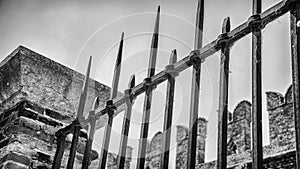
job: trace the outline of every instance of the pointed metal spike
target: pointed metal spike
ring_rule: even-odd
[[[128,86],[129,89],[130,87],[130,89],[134,87],[135,85],[135,74],[134,74],[132,75],[131,75]]]
[[[177,53],[176,49],[174,49],[171,54],[170,56],[169,63],[172,64],[176,63],[177,61]]]
[[[231,27],[230,21],[230,17],[226,17],[223,21],[222,29],[222,33],[225,33],[230,31]]]
[[[92,56],[90,56],[88,65],[86,74],[82,89],[80,97],[78,110],[77,114],[77,118],[80,120],[81,120],[84,112],[84,110],[87,94],[88,82],[90,73],[92,58]]]
[[[155,69],[157,54],[158,43],[159,31],[160,12],[160,6],[158,6],[154,28],[154,31],[152,36],[151,47],[149,62],[148,69],[148,77],[150,77],[154,75],[155,73]]]
[[[94,100],[93,104],[93,108],[94,110],[98,108],[100,104],[100,98],[98,95]]]
[[[203,28],[204,12],[204,0],[198,0],[198,4],[197,8],[196,19],[195,34],[194,49],[196,50],[201,48],[202,46],[203,32]]]
[[[157,35],[159,31],[159,27],[160,15],[160,6],[158,6],[156,18],[155,22],[154,33],[157,33]]]
[[[111,91],[110,98],[110,99],[114,99],[117,95],[118,89],[119,80],[121,68],[122,57],[123,45],[124,32],[122,32],[121,38],[118,51],[117,57],[115,65],[113,78]]]

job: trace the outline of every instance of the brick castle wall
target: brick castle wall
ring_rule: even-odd
[[[24,47],[20,46],[0,63],[0,124],[1,128],[0,135],[0,168],[51,168],[51,166],[56,149],[56,139],[54,135],[57,130],[71,123],[76,115],[80,94],[84,79],[84,75],[51,60]],[[85,115],[91,108],[95,96],[100,96],[101,105],[103,106],[105,101],[109,98],[110,88],[100,83],[90,79],[85,110]],[[75,160],[75,168],[80,168],[87,136],[86,132],[81,132]],[[65,168],[70,147],[71,135],[67,138],[67,145],[62,162],[61,168]],[[98,154],[96,151],[92,151],[92,163],[97,163]],[[97,129],[105,124],[105,117],[97,121]],[[123,96],[119,92],[118,97]],[[131,162],[127,159],[127,165]],[[110,158],[112,162],[114,158]]]

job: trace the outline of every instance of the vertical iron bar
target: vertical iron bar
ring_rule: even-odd
[[[227,165],[227,126],[228,104],[228,92],[229,70],[229,62],[230,48],[227,44],[223,44],[222,48],[221,49],[220,73],[219,94],[219,102],[218,123],[218,145],[217,164],[217,168],[220,169],[226,169]],[[230,18],[228,17],[224,19],[222,29],[222,33],[223,35],[230,31]]]
[[[105,169],[106,167],[106,163],[108,151],[110,138],[112,125],[113,121],[113,114],[114,112],[112,108],[111,109],[112,103],[113,102],[107,102],[107,112],[108,118],[107,125],[105,127],[104,135],[101,152],[100,156],[100,160],[99,164],[98,169]],[[111,101],[113,100],[108,100]]]
[[[86,99],[87,94],[88,82],[90,73],[92,58],[92,56],[90,56],[89,60],[86,74],[82,89],[80,97],[78,110],[76,119],[72,122],[74,126],[73,136],[71,145],[69,157],[67,165],[67,169],[73,169],[74,162],[79,136],[80,131],[81,127],[80,121],[82,120],[83,116]]]
[[[195,169],[196,157],[197,135],[198,116],[199,100],[200,82],[201,66],[201,62],[198,62],[193,64],[192,82],[191,97],[190,111],[189,124],[189,129],[188,148],[187,161],[186,166],[187,164],[187,169]],[[202,46],[203,32],[204,10],[204,0],[198,0],[197,12],[196,17],[196,23],[195,34],[194,49],[200,49]]]
[[[124,31],[121,36],[121,38],[115,66],[114,71],[113,79],[112,83],[112,87],[110,96],[110,100],[107,101],[107,106],[106,104],[108,119],[107,124],[105,127],[104,136],[103,140],[101,153],[100,158],[100,162],[98,168],[99,169],[105,169],[109,145],[112,127],[113,121],[113,117],[114,111],[112,106],[113,104],[112,99],[113,99],[117,96],[119,79],[120,76],[121,66],[122,57],[123,45]]]
[[[300,5],[296,4],[291,10],[290,13],[290,17],[291,37],[291,46],[292,66],[292,72],[293,92],[293,105],[294,111],[295,127],[296,147],[296,168],[300,168],[300,80],[299,82],[300,76],[300,57],[299,59],[300,53]]]
[[[262,133],[262,97],[261,64],[261,48],[262,42],[260,25],[254,25],[252,32],[252,136],[253,140],[252,143],[252,156],[253,160],[252,167],[254,169],[262,169],[263,165],[263,160]],[[259,16],[261,12],[261,0],[253,0],[253,16]]]
[[[65,142],[66,136],[61,134],[55,137],[57,137],[57,147],[53,162],[52,169],[60,169],[61,163],[62,158],[64,153],[65,147]]]
[[[165,110],[163,136],[163,142],[164,142],[162,150],[160,167],[161,169],[168,168],[169,160],[169,154],[171,135],[171,131],[172,119],[173,109],[175,82],[175,72],[170,72],[168,79],[167,87],[166,102]],[[170,57],[169,64],[170,71],[174,71],[174,66],[173,64],[177,62],[177,54],[176,50],[173,50]]]
[[[133,101],[133,97],[131,91],[131,90],[135,85],[135,75],[132,75],[129,82],[127,91],[126,89],[125,92],[125,105],[126,103],[124,118],[123,117],[123,122],[121,138],[117,162],[118,169],[124,169],[126,156],[126,152],[127,146],[128,138],[130,123],[132,108]]]
[[[144,169],[146,151],[148,132],[151,106],[152,94],[152,88],[150,79],[155,73],[155,69],[157,53],[158,45],[159,28],[159,24],[160,6],[158,6],[158,7],[155,24],[152,39],[150,55],[148,69],[148,73],[147,77],[144,82],[145,82],[146,91],[145,92],[145,97],[144,101],[143,114],[141,128],[139,145],[138,150],[138,156],[136,169]]]
[[[90,157],[92,145],[94,138],[95,130],[96,120],[95,115],[95,111],[99,106],[100,102],[100,98],[98,97],[96,97],[93,104],[93,110],[89,112],[89,117],[88,117],[90,121],[89,132],[88,140],[86,142],[85,148],[84,155],[82,163],[82,169],[88,169],[88,168],[90,161]]]
[[[72,123],[72,124],[74,127],[72,143],[71,144],[69,157],[67,165],[67,169],[73,169],[74,163],[76,152],[78,141],[79,136],[81,127],[80,123],[77,117]]]

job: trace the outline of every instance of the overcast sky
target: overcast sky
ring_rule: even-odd
[[[171,50],[178,49],[178,59],[184,58],[192,49],[193,45],[195,16],[197,1],[165,0],[139,1],[140,0],[116,1],[93,1],[67,0],[63,1],[55,0],[48,1],[44,0],[0,0],[0,59],[4,58],[19,45],[23,45],[60,63],[80,72],[85,72],[88,56],[93,55],[92,77],[104,84],[111,86],[112,72],[116,55],[118,42],[120,38],[121,32],[125,32],[124,52],[121,79],[119,90],[124,92],[131,74],[136,74],[138,84],[145,78],[149,55],[149,49],[157,6],[161,4],[161,16],[159,48],[157,63],[158,70],[162,70],[167,63]],[[263,92],[270,91],[277,91],[284,94],[291,83],[289,24],[289,15],[285,15],[263,29]],[[218,53],[206,60],[202,67],[200,108],[199,116],[204,117],[209,121],[206,150],[206,162],[216,159],[216,133],[217,123],[219,67],[220,54]],[[236,105],[243,100],[251,100],[251,36],[248,36],[235,44],[231,51],[229,95],[229,110],[233,111]],[[245,21],[251,14],[251,0],[206,0],[205,5],[204,44],[208,43],[216,38],[220,32],[223,19],[227,16],[231,16],[231,24],[233,28]],[[173,122],[174,125],[188,125],[189,104],[191,80],[191,73],[190,69],[180,74],[177,80],[175,99],[176,103]],[[154,92],[149,138],[162,129],[165,98],[165,83]],[[134,148],[135,154],[137,150],[137,140],[139,136],[142,107],[144,97],[143,95],[136,100],[132,116],[133,120],[130,132],[130,143]],[[115,153],[118,149],[120,128],[122,123],[122,114],[115,118],[111,147]],[[263,93],[264,143],[268,145],[268,126],[265,97]],[[99,150],[102,140],[102,130],[98,131],[94,148]],[[275,4],[279,0],[264,0],[263,5],[263,10]],[[174,164],[175,141],[172,139],[172,159]],[[174,139],[176,130],[172,129]]]

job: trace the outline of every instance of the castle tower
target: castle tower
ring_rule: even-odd
[[[267,110],[269,114],[269,125],[270,143],[274,148],[272,149],[275,149],[280,152],[281,151],[289,150],[295,148],[295,131],[294,127],[293,104],[293,98],[292,85],[291,87],[290,85],[284,97],[282,94],[275,92],[266,92],[267,100]]]
[[[24,47],[20,46],[0,63],[0,123],[1,127],[0,136],[1,161],[0,168],[17,168],[21,169],[30,168],[51,168],[53,157],[56,151],[56,141],[55,132],[61,128],[71,123],[76,115],[81,90],[85,76],[77,72]],[[91,79],[90,80],[85,110],[86,114],[91,108],[95,96],[100,96],[100,102],[103,102],[109,98],[110,88]],[[75,164],[74,168],[80,168],[86,140],[87,136],[86,132],[81,132],[74,165]],[[67,140],[67,144],[64,156],[62,160],[62,169],[66,166],[70,145],[70,140]],[[98,155],[96,151],[91,151],[91,160],[97,159]],[[98,128],[105,124],[100,121],[97,125]]]
[[[177,131],[176,140],[177,144],[176,157],[176,168],[185,168],[186,166],[186,162],[188,146],[188,128],[184,126],[179,125],[178,127],[177,125]],[[207,120],[203,118],[200,117],[198,120],[197,141],[197,145],[196,150],[197,148],[196,161],[196,165],[203,163],[204,163],[205,157],[205,141],[207,133]]]
[[[234,110],[232,117],[232,121],[229,121],[228,126],[228,144],[227,142],[228,148],[228,155],[234,154],[238,154],[244,152],[249,149],[251,148],[251,103],[247,101],[241,101],[236,107]]]

